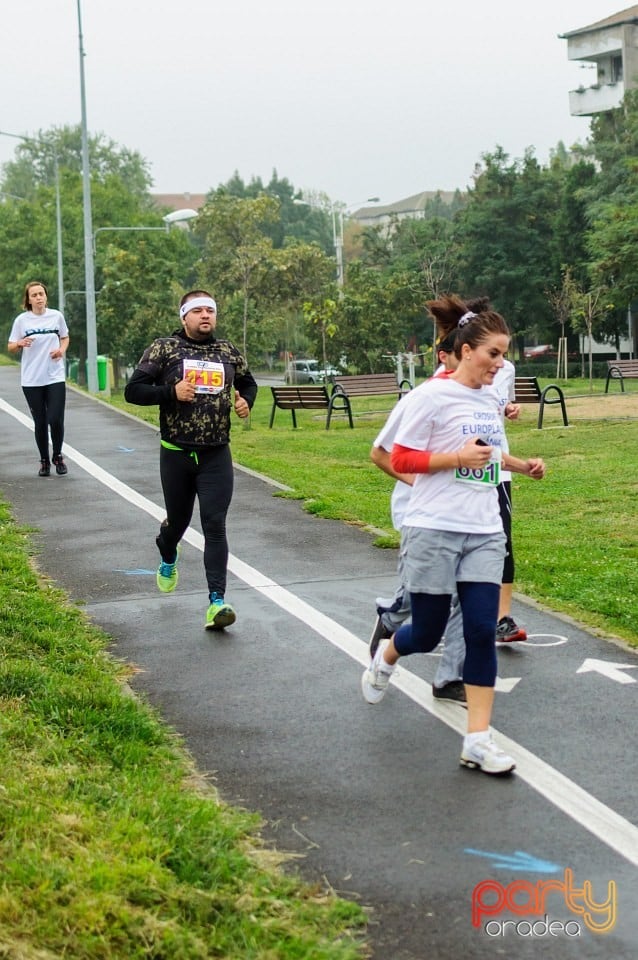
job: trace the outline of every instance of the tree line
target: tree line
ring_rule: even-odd
[[[511,325],[515,358],[521,357],[524,344],[566,342],[573,354],[593,336],[616,350],[627,330],[635,295],[638,222],[638,92],[628,92],[621,107],[593,118],[588,143],[567,149],[560,142],[544,166],[530,148],[522,158],[511,158],[498,146],[478,159],[470,187],[447,205],[439,195],[427,204],[421,219],[394,219],[380,227],[363,228],[344,216],[344,285],[337,284],[334,244],[335,216],[344,213],[324,193],[304,194],[274,170],[268,184],[255,177],[246,183],[238,174],[208,192],[204,207],[186,229],[163,230],[163,213],[153,201],[148,163],[138,154],[100,135],[89,138],[95,261],[98,351],[112,357],[117,368],[134,365],[150,340],[177,328],[176,305],[184,288],[209,288],[218,301],[220,334],[240,344],[253,366],[272,365],[288,355],[311,355],[360,373],[393,369],[392,356],[409,350],[431,363],[433,332],[425,301],[448,291],[469,297],[487,295]],[[19,143],[13,159],[3,166],[0,184],[0,303],[6,335],[18,310],[24,283],[37,278],[48,284],[52,306],[57,304],[56,168],[60,196],[66,316],[71,333],[73,355],[85,358],[84,256],[80,127],[49,129]]]

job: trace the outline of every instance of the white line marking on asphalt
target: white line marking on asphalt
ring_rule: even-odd
[[[516,774],[534,790],[597,838],[632,864],[638,867],[638,827],[595,798],[573,781],[510,738],[494,729],[502,749],[516,757]],[[349,631],[254,568],[231,554],[229,558],[229,570],[238,578],[306,625],[364,667],[369,664],[368,645]],[[443,722],[462,736],[465,732],[465,712],[452,704],[434,700],[429,683],[400,666],[394,672],[391,683],[422,708]],[[83,455],[79,451],[65,443],[65,457],[74,462],[110,490],[161,522],[165,515],[164,508],[155,504]],[[33,429],[31,420],[0,398],[0,408],[26,426]],[[204,547],[204,537],[190,526],[183,539],[202,552]]]
[[[562,635],[546,634],[529,634],[526,642],[526,646],[533,647],[548,647],[562,645],[568,642],[568,638]],[[547,642],[541,642],[536,638],[540,637],[548,637],[552,639]]]
[[[495,686],[495,691],[501,693],[510,693],[517,686],[521,679],[520,677],[512,677],[504,678],[497,676]]]
[[[636,679],[623,673],[622,670],[631,670],[636,669],[635,665],[610,662],[597,659],[586,659],[576,672],[577,674],[591,672],[596,672],[612,680],[621,684],[631,684],[636,683]]]

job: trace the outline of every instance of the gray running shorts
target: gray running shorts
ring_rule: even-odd
[[[492,583],[501,585],[506,547],[506,538],[502,531],[490,534],[471,534],[449,531],[434,530],[417,527],[404,527],[403,532],[407,555],[405,559],[405,583],[411,593],[455,594],[457,582]]]

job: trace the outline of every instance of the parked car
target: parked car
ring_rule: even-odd
[[[318,360],[313,359],[299,359],[290,362],[285,373],[285,382],[288,384],[305,384],[322,383],[338,375],[341,372],[336,368],[329,365],[325,368],[321,367]]]
[[[544,344],[542,345],[524,347],[524,359],[531,359],[539,357],[554,356],[555,354],[551,345]]]

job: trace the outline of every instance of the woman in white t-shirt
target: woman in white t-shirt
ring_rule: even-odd
[[[40,456],[39,477],[49,477],[52,462],[58,475],[65,475],[68,471],[62,455],[64,432],[65,392],[65,355],[69,342],[68,328],[63,313],[48,307],[46,286],[38,280],[26,284],[23,304],[24,310],[14,321],[9,338],[8,349],[11,354],[21,352],[21,385],[34,421],[35,440]],[[52,458],[49,457],[49,428],[51,434]]]
[[[496,675],[495,633],[506,541],[496,493],[502,467],[540,480],[546,470],[541,459],[520,460],[503,451],[504,430],[491,386],[509,348],[510,334],[503,318],[490,309],[474,314],[458,297],[445,297],[427,304],[443,337],[456,330],[454,351],[459,361],[458,369],[448,377],[434,378],[404,398],[401,421],[392,452],[392,466],[397,472],[416,475],[404,521],[406,552],[405,570],[412,608],[412,623],[401,626],[390,639],[381,641],[372,663],[361,679],[365,700],[376,704],[385,693],[396,662],[401,656],[433,650],[445,631],[452,594],[458,593],[463,616],[466,654],[463,677],[467,696],[468,725],[461,755],[461,764],[492,774],[510,773],[516,762],[497,747],[489,734]]]

